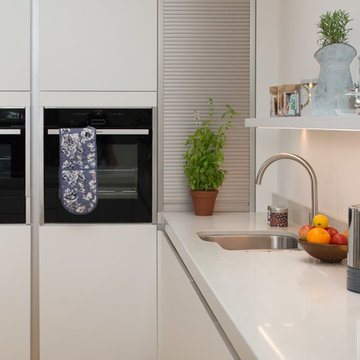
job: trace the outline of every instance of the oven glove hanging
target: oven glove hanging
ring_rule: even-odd
[[[97,164],[96,141],[96,129],[91,127],[84,128],[65,128],[59,129],[59,136],[60,164],[59,168],[60,174],[60,186],[59,190],[61,203],[65,210],[76,215],[84,215],[90,213],[96,208],[97,202]]]

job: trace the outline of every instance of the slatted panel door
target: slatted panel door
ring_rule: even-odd
[[[248,211],[250,195],[250,161],[249,156],[250,138],[249,129],[244,127],[244,120],[250,114],[250,0],[189,0],[185,1],[171,0],[163,0],[161,10],[162,15],[160,36],[162,49],[160,86],[160,122],[163,128],[163,197],[161,207],[166,211],[192,209],[188,186],[183,170],[185,148],[184,143],[188,134],[195,130],[194,109],[198,110],[203,120],[209,113],[208,98],[213,97],[215,104],[215,126],[219,125],[220,116],[225,110],[224,104],[229,104],[241,114],[233,120],[234,126],[228,133],[228,143],[225,148],[223,168],[228,170],[226,181],[220,189],[215,211]]]

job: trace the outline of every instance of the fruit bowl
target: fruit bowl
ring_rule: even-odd
[[[332,263],[336,263],[340,262],[347,257],[347,245],[325,244],[321,244],[304,241],[299,239],[298,242],[307,253],[312,256],[324,262]]]

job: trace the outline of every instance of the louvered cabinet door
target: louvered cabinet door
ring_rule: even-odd
[[[195,130],[194,109],[199,110],[201,119],[205,119],[209,113],[208,99],[213,96],[215,103],[215,119],[219,119],[225,109],[224,104],[229,104],[241,114],[233,122],[234,126],[228,133],[228,144],[225,148],[223,169],[228,170],[227,178],[220,190],[215,210],[234,211],[249,211],[249,187],[250,171],[249,150],[250,142],[248,129],[244,127],[244,119],[250,115],[250,0],[229,0],[225,2],[212,0],[183,1],[173,0],[163,0],[161,9],[162,21],[161,42],[162,46],[160,99],[163,106],[159,110],[163,133],[163,206],[165,210],[187,210],[192,207],[186,179],[183,170],[185,148],[184,143],[188,134]],[[219,125],[221,121],[215,121],[215,126]]]

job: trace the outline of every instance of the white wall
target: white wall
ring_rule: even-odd
[[[360,2],[356,0],[345,0],[341,1],[331,0],[304,0],[300,1],[290,0],[257,0],[257,107],[257,116],[267,116],[269,112],[269,86],[287,83],[299,83],[302,78],[318,78],[319,66],[313,56],[318,47],[317,23],[321,14],[329,10],[342,9],[348,11],[354,20],[350,24],[353,29],[348,42],[360,52]],[[360,156],[360,132],[342,132],[298,130],[257,130],[257,168],[268,157],[277,152],[290,152],[298,154],[310,162],[318,176],[319,194],[319,210],[347,222],[347,206],[360,202],[360,167],[357,160]],[[263,185],[257,187],[257,211],[263,211],[270,202],[272,192],[278,193],[290,199],[310,207],[310,180],[305,170],[298,164],[285,160],[272,165],[264,176]],[[359,61],[355,58],[351,66],[353,80],[359,80]]]
[[[256,41],[256,116],[260,117],[269,115],[269,87],[277,83],[279,76],[279,51],[278,51],[280,35],[279,34],[280,23],[279,10],[279,0],[257,0]],[[277,152],[278,136],[277,132],[257,129],[256,132],[256,170],[269,155]],[[277,164],[274,165],[268,169],[261,186],[256,186],[256,209],[261,212],[265,210],[267,205],[271,203],[271,193],[276,188],[277,180]]]

